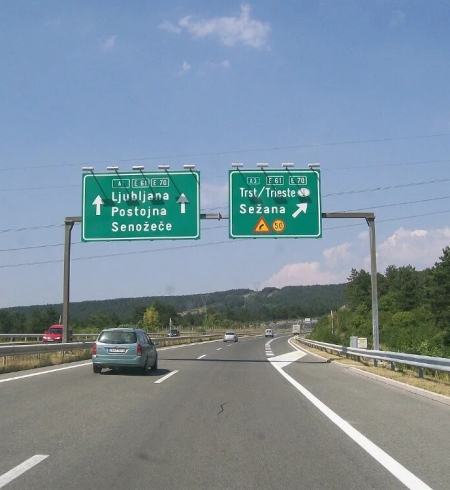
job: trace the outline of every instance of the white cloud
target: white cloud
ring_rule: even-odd
[[[220,62],[205,62],[206,66],[214,68],[221,68],[228,69],[231,65],[229,60],[224,60]]]
[[[408,230],[401,228],[397,230],[386,240],[377,247],[378,267],[380,271],[385,269],[389,265],[394,265],[398,266],[411,265],[420,269],[433,266],[438,261],[444,247],[450,245],[450,227],[445,227],[440,229],[420,230]],[[368,258],[365,262],[368,263]]]
[[[157,27],[162,30],[166,30],[168,32],[177,34],[181,32],[181,29],[169,21],[164,21]]]
[[[251,9],[249,5],[243,3],[239,16],[227,17],[221,17],[206,19],[197,19],[190,15],[183,18],[178,22],[179,28],[168,22],[163,22],[159,27],[170,32],[178,33],[180,28],[184,28],[192,35],[197,38],[213,37],[218,38],[221,43],[227,46],[234,46],[238,44],[246,45],[255,48],[262,48],[266,43],[270,27],[269,23],[259,21],[251,18]]]
[[[116,35],[112,35],[100,43],[100,48],[105,51],[110,51],[114,49],[116,42],[117,37]]]
[[[201,205],[203,209],[214,206],[214,208],[221,207],[226,207],[228,204],[228,184],[218,185],[216,184],[202,183],[201,188]]]
[[[279,288],[290,285],[307,285],[345,283],[352,268],[370,270],[370,265],[368,231],[358,234],[354,240],[323,250],[323,259],[319,262],[307,262],[287,264],[263,283],[261,287],[275,286]],[[450,226],[437,229],[418,229],[408,230],[401,227],[377,247],[377,267],[379,272],[384,272],[388,265],[402,266],[411,265],[421,270],[427,267],[432,267],[442,254],[442,249],[450,244]],[[226,193],[223,197],[226,201]]]
[[[323,255],[329,265],[340,265],[344,262],[348,262],[351,257],[350,249],[353,245],[347,242],[340,245],[324,250]]]
[[[346,282],[346,274],[342,273],[338,274],[328,271],[321,270],[321,265],[317,262],[306,262],[302,263],[288,264],[261,285],[261,287],[276,287],[280,288],[285,286],[302,285],[331,284]]]
[[[182,68],[180,73],[184,73],[190,70],[191,69],[191,65],[188,62],[184,61],[183,60]]]

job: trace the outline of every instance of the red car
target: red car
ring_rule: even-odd
[[[63,332],[63,325],[57,324],[58,325],[53,325],[46,330],[42,338],[43,343],[52,342],[62,342]],[[69,331],[69,341],[72,341],[72,333],[73,332]]]

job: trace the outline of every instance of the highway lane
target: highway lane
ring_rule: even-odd
[[[424,481],[434,489],[449,489],[450,469],[448,462],[450,455],[450,433],[444,429],[450,422],[450,406],[429,397],[403,390],[382,380],[376,380],[365,377],[345,367],[330,363],[308,354],[297,362],[289,365],[284,370],[323,402],[390,455]],[[279,345],[279,352],[283,352],[284,346]]]
[[[61,488],[74,489],[94,488],[219,489],[341,489],[406,488],[348,437],[284,379],[269,362],[265,347],[268,339],[259,338],[231,344],[211,342],[170,349],[160,349],[160,371],[145,378],[135,373],[94,375],[90,364],[38,376],[1,382],[21,374],[0,375],[0,476],[34,455],[49,455],[46,459],[6,485],[7,489]],[[353,392],[355,375],[329,364],[319,366],[333,369],[330,383],[340,387],[334,392],[323,388],[331,374],[324,369],[312,370],[320,364],[313,356],[306,356],[283,369],[307,385],[320,398],[327,403],[337,400],[332,408],[353,424],[346,401]],[[354,407],[357,428],[371,437],[370,423],[372,416],[362,403]],[[274,357],[292,350],[283,337],[270,343]],[[436,488],[447,488],[440,465],[420,474],[427,478],[430,472],[437,469]],[[418,443],[411,432],[396,444],[400,447]],[[370,392],[378,383],[364,379],[366,396],[370,398]],[[392,443],[392,437],[385,433],[378,444]],[[396,423],[408,425],[408,412]],[[179,371],[159,384],[154,383],[174,371]],[[424,435],[427,449],[431,446]],[[43,372],[49,368],[29,372]]]

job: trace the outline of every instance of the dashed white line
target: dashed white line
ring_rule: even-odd
[[[48,457],[48,455],[35,455],[24,462],[20,464],[6,473],[0,476],[0,489],[6,485],[30,469]]]
[[[175,370],[169,373],[165,376],[154,382],[154,384],[159,384],[161,383],[172,376],[179,372],[179,370]]]
[[[267,341],[265,345],[265,353],[267,357],[275,356],[270,346],[271,342],[275,339],[270,339],[272,340]]]
[[[206,357],[206,355],[202,355],[197,358],[197,359],[201,359],[205,357]]]
[[[219,351],[223,348],[221,347],[215,350]]]

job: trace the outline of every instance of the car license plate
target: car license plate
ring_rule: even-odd
[[[124,353],[128,350],[124,348],[110,348],[108,352],[111,353]]]

